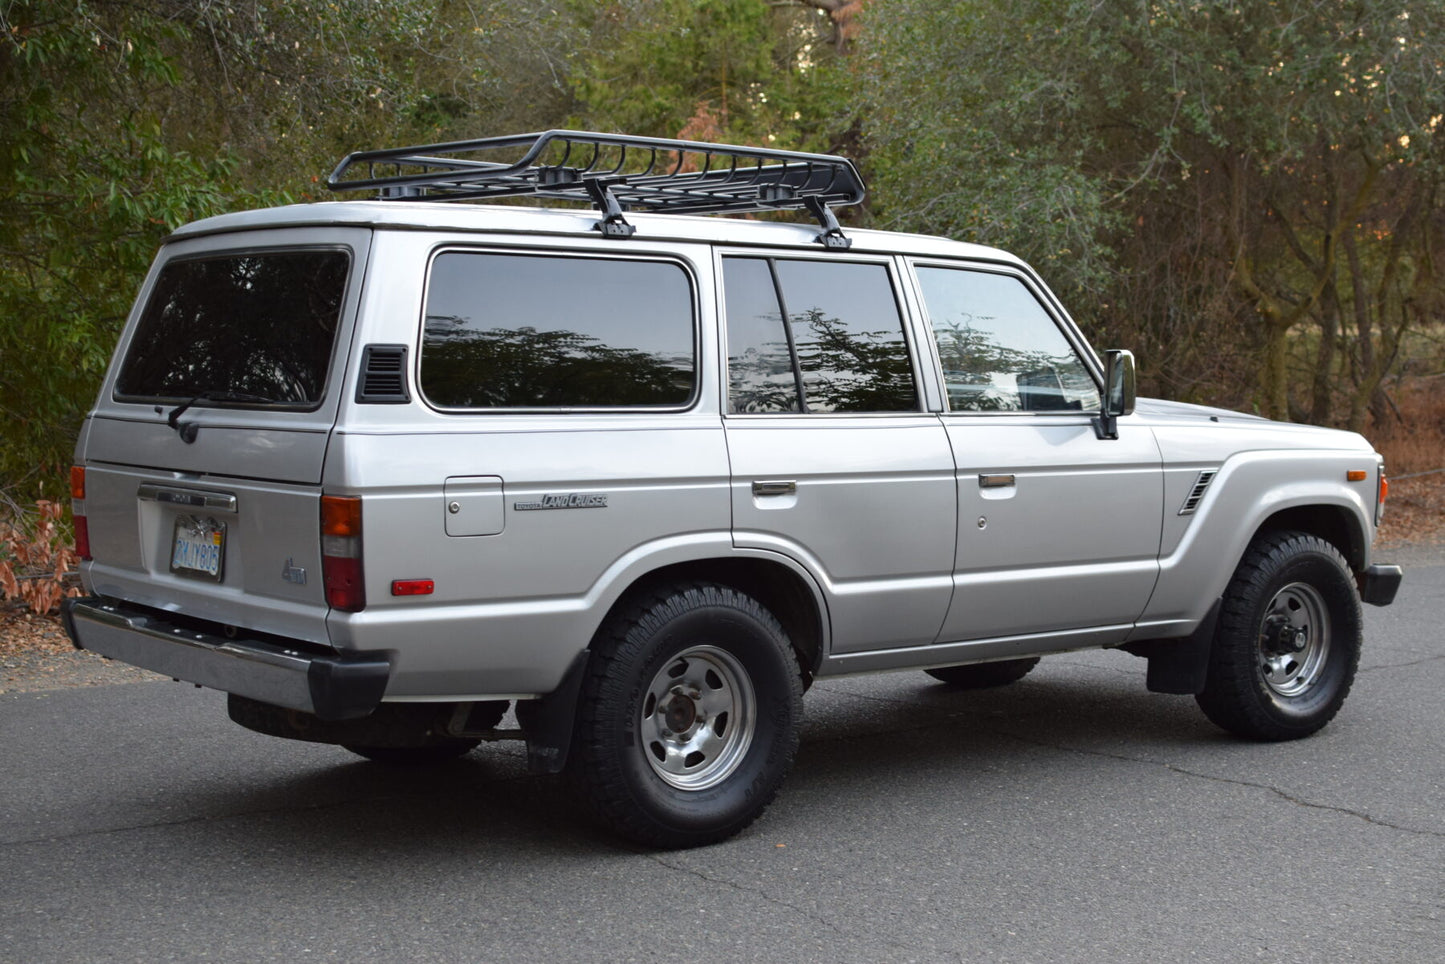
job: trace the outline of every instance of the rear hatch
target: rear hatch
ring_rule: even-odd
[[[326,644],[327,603],[321,576],[320,503],[322,466],[334,424],[371,232],[356,228],[282,228],[194,237],[171,242],[160,253],[125,329],[97,403],[83,431],[78,453],[85,470],[84,509],[92,559],[84,568],[91,592],[244,629]]]

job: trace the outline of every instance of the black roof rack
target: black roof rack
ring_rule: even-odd
[[[378,190],[383,199],[473,200],[523,196],[590,202],[605,215],[597,227],[607,237],[628,237],[634,232],[621,213],[626,210],[684,213],[751,212],[802,208],[811,211],[825,229],[817,240],[831,247],[848,247],[830,207],[860,203],[864,195],[863,182],[852,162],[843,157],[682,140],[553,129],[545,132],[352,153],[342,160],[326,182],[330,190]]]

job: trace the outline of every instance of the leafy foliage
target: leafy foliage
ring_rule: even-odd
[[[1091,333],[1137,349],[1153,391],[1384,432],[1393,421],[1384,385],[1405,364],[1410,335],[1438,324],[1445,304],[1439,279],[1445,106],[1445,7],[1441,0],[1245,0],[1183,4],[1118,0],[560,0],[544,5],[498,0],[229,0],[0,0],[0,420],[0,493],[51,496],[135,291],[159,242],[177,225],[226,210],[319,198],[318,182],[341,154],[356,149],[567,125],[845,153],[865,161],[873,191],[868,207],[845,217],[1006,246],[1036,263]]]
[[[683,136],[803,150],[830,150],[839,131],[838,52],[831,42],[833,22],[823,11],[806,4],[766,3],[755,0],[636,0],[626,3],[571,0],[572,12],[589,25],[587,49],[573,63],[570,78],[577,106],[569,122],[576,126],[654,136]]]
[[[1344,394],[1357,428],[1404,330],[1438,316],[1432,265],[1442,226],[1431,214],[1439,188],[1445,11],[1440,3],[1356,2],[1291,3],[1272,0],[1187,4],[1042,0],[927,3],[899,0],[870,22],[868,55],[877,68],[863,81],[882,218],[896,226],[938,231],[1009,247],[1039,264],[1090,328],[1123,336],[1153,362],[1156,385],[1169,393],[1258,406],[1271,414],[1330,421],[1336,394]],[[1318,329],[1318,356],[1299,358],[1309,328]]]

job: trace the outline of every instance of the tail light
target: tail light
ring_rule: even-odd
[[[77,465],[70,468],[70,488],[72,500],[72,512],[74,531],[75,550],[81,560],[88,561],[92,559],[88,533],[88,525],[85,513],[85,467]]]
[[[363,609],[366,603],[362,562],[362,506],[360,497],[323,496],[321,502],[323,581],[328,604],[336,609],[353,612]]]
[[[1382,521],[1384,508],[1389,490],[1389,482],[1382,462],[1379,467],[1378,480],[1377,503],[1375,513],[1375,525],[1379,526]]]

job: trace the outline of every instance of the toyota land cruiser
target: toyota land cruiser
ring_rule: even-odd
[[[1007,252],[938,238],[841,228],[831,209],[863,198],[860,176],[845,158],[689,142],[556,131],[349,155],[329,186],[381,197],[230,214],[182,227],[166,241],[145,281],[77,447],[72,501],[87,597],[67,602],[64,618],[76,646],[227,693],[232,719],[263,734],[333,743],[387,764],[450,760],[489,738],[524,738],[535,770],[568,773],[595,815],[621,835],[656,846],[690,846],[724,839],[753,821],[774,796],[795,754],[806,686],[823,676],[916,668],[959,688],[1014,682],[1047,654],[1111,646],[1147,658],[1150,690],[1193,695],[1211,720],[1248,739],[1306,737],[1333,718],[1350,689],[1361,647],[1361,602],[1390,603],[1402,573],[1370,558],[1387,485],[1381,459],[1359,435],[1135,396],[1131,354],[1095,353],[1038,275]],[[810,211],[817,225],[687,215],[788,210]],[[517,197],[587,202],[589,209],[448,203]],[[514,703],[516,727],[498,728]]]

